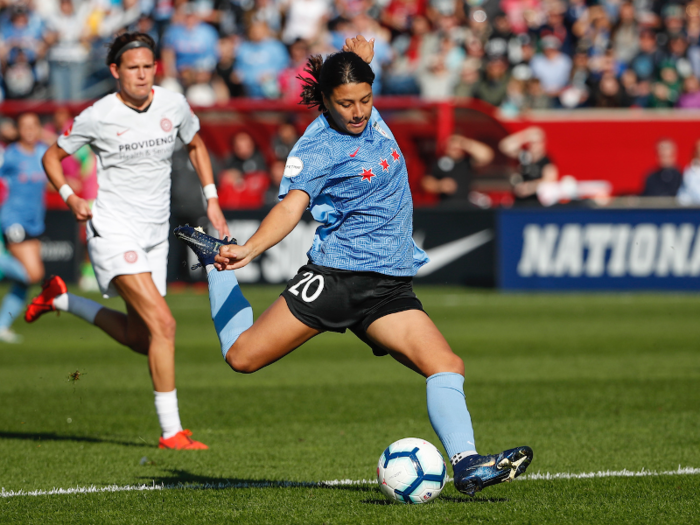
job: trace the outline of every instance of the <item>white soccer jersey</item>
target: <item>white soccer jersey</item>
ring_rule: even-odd
[[[94,205],[92,222],[99,235],[107,233],[123,234],[127,230],[138,235],[151,225],[168,223],[170,212],[171,161],[177,134],[186,145],[190,143],[199,129],[199,121],[190,108],[184,97],[156,86],[153,90],[153,99],[149,108],[141,113],[127,106],[117,98],[116,94],[107,95],[85,110],[76,118],[71,129],[58,139],[58,146],[71,155],[85,144],[89,144],[97,156],[98,194]]]

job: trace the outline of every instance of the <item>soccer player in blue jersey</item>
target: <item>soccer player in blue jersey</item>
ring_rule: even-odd
[[[307,69],[314,80],[307,80],[302,94],[303,102],[323,113],[311,124],[289,154],[280,191],[280,203],[273,208],[252,237],[243,245],[215,239],[186,226],[176,229],[175,234],[193,249],[207,270],[212,316],[226,362],[237,372],[251,373],[276,361],[321,332],[351,330],[378,355],[388,355],[427,378],[427,402],[430,421],[452,462],[457,490],[471,495],[487,486],[511,480],[525,470],[533,458],[532,449],[522,446],[489,456],[477,455],[471,421],[463,392],[464,366],[426,313],[412,290],[412,278],[428,258],[412,241],[412,202],[404,157],[390,130],[373,107],[372,86],[374,75],[368,64],[373,56],[373,45],[360,36],[347,40],[346,51],[329,56],[325,61],[319,56],[311,57]],[[242,294],[233,270],[241,268],[290,233],[308,207],[319,225],[307,263],[289,283],[281,296],[253,323],[252,309]]]
[[[10,343],[21,343],[21,336],[11,330],[11,326],[24,307],[28,286],[42,281],[44,274],[44,268],[40,254],[40,242],[38,238],[44,231],[46,177],[40,160],[48,147],[40,142],[41,128],[38,116],[33,113],[25,113],[18,118],[19,141],[8,146],[4,156],[4,162],[0,168],[0,175],[6,183],[8,191],[7,198],[0,210],[0,226],[8,253],[0,254],[0,271],[14,283],[0,305],[0,341]]]

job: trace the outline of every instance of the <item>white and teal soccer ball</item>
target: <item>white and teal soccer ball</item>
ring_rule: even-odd
[[[381,490],[389,499],[408,504],[416,504],[429,502],[438,496],[444,487],[447,477],[446,466],[442,456],[435,446],[425,440],[417,438],[404,438],[390,445],[383,453],[379,459],[377,470],[378,482]]]

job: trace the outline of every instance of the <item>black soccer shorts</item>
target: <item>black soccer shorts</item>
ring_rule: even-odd
[[[336,269],[308,263],[301,267],[296,276],[289,281],[286,288],[282,294],[292,314],[305,325],[321,331],[345,332],[348,328],[360,339],[368,345],[376,356],[387,355],[387,351],[371,342],[366,333],[367,328],[377,319],[390,314],[408,310],[425,310],[412,289],[412,277],[394,277],[372,272],[362,272]]]

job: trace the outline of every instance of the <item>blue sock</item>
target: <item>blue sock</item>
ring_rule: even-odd
[[[470,415],[467,409],[463,387],[464,377],[456,373],[438,373],[427,378],[427,404],[430,421],[435,431],[444,447],[450,459],[459,453],[476,451],[474,436]]]
[[[243,295],[233,271],[218,271],[212,268],[207,268],[207,273],[209,288],[209,294],[212,318],[220,341],[222,354],[225,360],[228,351],[238,338],[240,334],[252,326],[253,322],[253,312],[249,303]]]
[[[5,329],[9,328],[17,317],[20,316],[25,304],[27,293],[27,285],[20,283],[15,283],[3,299],[2,305],[0,308],[0,328]]]
[[[19,283],[28,284],[28,276],[25,268],[16,258],[9,254],[5,253],[0,255],[0,272],[7,278]]]

